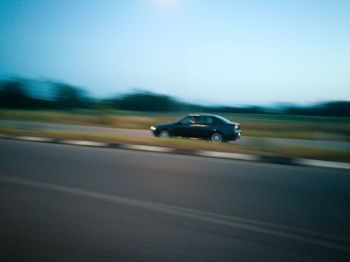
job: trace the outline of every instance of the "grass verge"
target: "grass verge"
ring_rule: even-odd
[[[305,116],[279,115],[267,115],[262,114],[258,115],[246,114],[221,114],[231,120],[240,123],[245,136],[265,137],[290,138],[327,140],[350,141],[350,118],[344,117],[327,117]],[[175,121],[184,115],[184,113],[148,113],[142,112],[89,110],[58,111],[13,110],[0,110],[0,119],[6,119],[32,121],[39,121],[55,123],[75,124],[93,126],[98,126],[119,128],[142,129],[147,129],[152,125],[166,122]]]
[[[77,132],[38,130],[22,130],[11,128],[0,127],[0,134],[16,135],[57,138],[60,139],[68,139],[83,140],[103,142],[127,144],[150,145],[155,146],[168,147],[186,150],[205,150],[222,152],[241,153],[259,155],[263,156],[270,155],[315,159],[324,160],[350,162],[350,152],[347,150],[340,150],[320,148],[305,146],[300,147],[292,146],[279,146],[273,145],[268,142],[244,145],[240,144],[230,143],[214,144],[208,141],[184,139],[174,138],[162,139],[154,137],[144,138],[124,136],[118,136],[106,134]]]

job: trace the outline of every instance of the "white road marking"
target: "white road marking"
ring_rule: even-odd
[[[64,140],[60,142],[63,144],[76,145],[83,146],[100,147],[105,147],[109,144],[102,142],[87,141],[77,140]]]
[[[120,148],[136,150],[146,151],[159,152],[172,152],[175,150],[171,148],[163,147],[151,146],[141,145],[125,144],[126,145],[121,145]]]
[[[311,166],[316,167],[324,167],[333,168],[346,169],[350,169],[350,163],[340,162],[327,161],[319,160],[306,159],[296,158],[298,159],[294,159],[294,162],[299,165]]]
[[[255,155],[237,153],[233,153],[212,151],[199,150],[192,153],[195,155],[215,158],[234,159],[238,160],[255,161],[260,161],[261,159],[259,156]],[[292,161],[294,165],[298,165],[316,167],[321,167],[343,169],[350,170],[350,163],[330,161],[307,159],[297,158],[293,158]],[[143,151],[160,152],[169,153],[177,151],[172,148],[141,145],[125,144],[118,147],[120,148]],[[73,145],[85,146],[96,147],[108,147],[109,143],[89,141],[75,140],[63,140],[58,143]],[[56,139],[52,138],[41,137],[21,136],[15,136],[14,139],[27,141],[40,142],[52,142]],[[6,138],[7,136],[3,134],[0,134],[0,138]]]
[[[234,159],[241,160],[256,161],[260,160],[258,156],[246,154],[234,153],[223,152],[209,151],[199,150],[201,151],[197,151],[197,155],[210,157],[221,158]]]
[[[51,142],[55,140],[52,138],[40,137],[24,136],[16,136],[15,139],[20,140],[30,141],[41,142]]]
[[[69,187],[62,186],[48,183],[35,181],[27,179],[4,176],[0,176],[0,181],[10,183],[66,193],[79,196],[92,198],[112,203],[126,205],[153,211],[180,216],[231,227],[243,229],[251,231],[275,236],[302,242],[343,251],[350,252],[349,238],[334,235],[316,231],[286,226],[233,216],[221,215],[213,213],[201,211],[193,209],[180,207],[148,201],[134,199],[95,192]],[[347,242],[345,243],[334,243],[337,242]]]

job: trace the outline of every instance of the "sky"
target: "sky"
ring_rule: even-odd
[[[19,77],[60,81],[85,88],[92,96],[105,97],[140,89],[165,94],[187,101],[215,104],[237,105],[283,103],[310,103],[334,100],[350,100],[350,1],[332,0],[185,0],[102,0],[98,1],[80,0],[0,0],[0,78]]]

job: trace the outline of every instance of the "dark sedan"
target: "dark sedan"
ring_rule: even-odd
[[[150,128],[155,136],[162,137],[168,137],[172,136],[177,137],[185,137],[192,138],[209,139],[215,143],[219,143],[223,141],[231,141],[240,138],[241,134],[240,124],[232,122],[224,117],[218,115],[208,114],[190,114],[180,120],[171,123],[155,125]]]

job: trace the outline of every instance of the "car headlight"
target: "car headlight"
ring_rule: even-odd
[[[156,129],[156,127],[152,126],[149,128],[153,131],[157,130]]]

